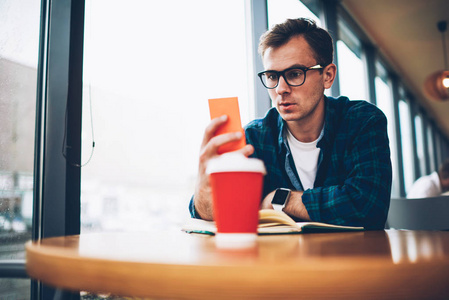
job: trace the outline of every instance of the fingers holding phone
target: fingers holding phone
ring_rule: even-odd
[[[205,171],[209,160],[219,155],[227,152],[236,151],[240,152],[246,156],[251,155],[254,151],[253,145],[246,145],[245,135],[241,123],[239,108],[238,104],[238,100],[235,96],[234,98],[229,98],[209,99],[209,105],[211,121],[206,128],[201,146],[199,161],[199,166],[197,182],[194,200],[197,212],[202,218],[211,220],[213,216],[213,210],[210,192],[210,186],[208,177]]]
[[[238,97],[232,97],[230,98],[223,98],[209,99],[209,104],[210,116],[212,120],[220,118],[219,122],[223,120],[223,116],[227,116],[227,119],[214,131],[214,136],[218,136],[230,133],[234,133],[234,135],[229,135],[223,138],[223,140],[219,140],[219,142],[226,140],[226,143],[219,145],[217,153],[219,154],[239,150],[246,146],[246,142],[243,128],[242,128],[238,101]]]

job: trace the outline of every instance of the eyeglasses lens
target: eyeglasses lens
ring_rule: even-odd
[[[304,83],[304,71],[300,69],[291,69],[284,72],[266,72],[262,74],[261,78],[263,82],[264,85],[268,88],[273,88],[277,86],[279,79],[280,75],[281,77],[282,75],[289,85],[294,86],[298,86]]]

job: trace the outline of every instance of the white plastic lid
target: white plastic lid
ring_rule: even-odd
[[[257,233],[216,233],[215,240],[216,238],[216,247],[223,249],[237,249],[248,248],[252,247],[256,245],[257,237]]]
[[[210,160],[207,166],[206,171],[207,174],[222,172],[255,172],[259,173],[266,174],[266,170],[263,161],[259,159],[253,158],[248,158],[242,154],[237,152],[229,152]]]

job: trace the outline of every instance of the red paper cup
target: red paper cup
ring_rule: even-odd
[[[258,213],[262,196],[263,178],[266,172],[262,161],[254,158],[247,158],[243,155],[238,153],[226,153],[210,161],[206,171],[209,176],[212,192],[212,196],[214,211],[214,217],[217,228],[216,242],[225,247],[238,247],[248,245],[256,241],[258,222]]]

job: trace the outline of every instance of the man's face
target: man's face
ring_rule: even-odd
[[[306,79],[303,85],[295,87],[288,85],[282,75],[279,79],[279,83],[277,87],[268,91],[274,106],[275,106],[283,119],[288,122],[295,121],[307,122],[313,119],[324,117],[324,90],[332,85],[332,81],[329,83],[326,79],[326,71],[318,70],[309,70],[306,74]],[[313,56],[313,51],[302,36],[298,36],[292,38],[288,43],[276,49],[268,48],[265,53],[263,58],[263,62],[265,70],[283,71],[288,68],[295,67],[309,67],[317,65],[317,62]]]

